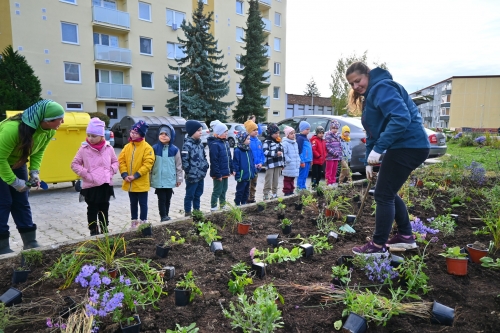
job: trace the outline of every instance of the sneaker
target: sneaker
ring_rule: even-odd
[[[268,195],[264,195],[263,198],[263,200],[269,200],[269,196]]]
[[[271,196],[271,200],[272,199],[278,198],[278,195],[276,194],[272,194]]]
[[[131,223],[131,229],[135,229],[139,226],[140,222],[140,221],[136,219],[137,220],[132,220]]]
[[[380,248],[375,245],[374,245],[372,241],[369,242],[363,246],[359,246],[352,248],[353,253],[357,255],[372,256],[379,256],[387,254],[387,248],[384,246]]]
[[[218,211],[218,207],[213,207],[209,210],[213,211],[211,212]]]
[[[387,241],[386,245],[387,247],[391,247],[409,249],[415,249],[417,248],[417,244],[416,244],[414,235],[408,236],[408,238],[402,235],[398,234],[394,235],[391,239]]]
[[[337,188],[338,187],[338,183],[335,183],[331,184],[333,188]]]
[[[193,214],[191,212],[185,212],[185,217],[189,217]]]
[[[221,205],[221,210],[225,211],[229,211],[230,209],[230,207],[226,205],[222,206]]]
[[[284,196],[290,196],[294,193],[285,193]]]
[[[257,202],[254,200],[247,200],[245,204],[249,204]]]
[[[172,219],[168,216],[165,216],[161,218],[160,222],[165,222],[170,220]]]

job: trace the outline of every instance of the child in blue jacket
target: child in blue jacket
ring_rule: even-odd
[[[300,158],[300,165],[299,176],[297,180],[297,186],[299,190],[306,189],[306,182],[313,157],[311,144],[307,136],[308,136],[311,127],[309,123],[305,121],[301,121],[299,125],[299,129],[300,133],[296,137],[296,141],[298,145],[299,152]]]
[[[244,124],[246,130],[250,137],[250,150],[252,153],[256,171],[255,176],[250,182],[250,191],[248,200],[245,202],[250,203],[255,203],[255,196],[258,178],[258,174],[265,163],[266,160],[263,153],[263,148],[262,143],[257,136],[260,134],[259,129],[256,123],[251,120],[247,120]]]
[[[237,135],[237,146],[234,150],[233,163],[233,169],[235,173],[235,178],[237,182],[235,200],[235,204],[238,206],[246,204],[249,196],[250,182],[255,176],[256,171],[252,153],[249,146],[250,140],[250,136],[245,131],[240,131]]]

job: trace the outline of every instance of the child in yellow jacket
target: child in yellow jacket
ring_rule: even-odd
[[[138,228],[138,225],[147,222],[148,205],[148,192],[150,188],[150,173],[155,161],[155,156],[152,148],[144,139],[149,126],[142,120],[132,126],[130,132],[129,143],[125,145],[118,158],[120,173],[123,179],[122,189],[129,193],[131,212],[131,229]],[[140,221],[138,218],[138,204],[140,207]]]

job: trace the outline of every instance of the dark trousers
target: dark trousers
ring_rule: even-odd
[[[318,185],[322,178],[322,172],[323,166],[319,164],[314,164],[312,165],[311,174],[311,179],[312,187],[314,187]]]
[[[87,207],[87,215],[88,225],[90,230],[96,230],[98,220],[101,230],[101,232],[106,233],[108,232],[107,227],[109,223],[108,219],[108,215],[110,203],[108,202],[98,202],[100,203],[91,202],[86,199]]]
[[[184,211],[187,213],[191,212],[191,204],[194,210],[200,210],[200,199],[203,193],[204,189],[204,181],[203,179],[198,182],[192,183],[186,182],[186,192],[184,200]]]
[[[237,206],[241,205],[246,204],[247,201],[249,196],[250,182],[251,181],[239,181],[241,182],[237,182],[235,198],[235,203]]]
[[[293,193],[295,189],[294,183],[295,177],[292,177],[284,176],[283,187],[283,193],[286,194],[293,194]]]
[[[377,179],[374,196],[376,203],[376,212],[375,216],[376,222],[373,240],[375,244],[382,245],[386,243],[389,237],[394,219],[397,223],[398,233],[405,235],[411,235],[412,231],[407,208],[403,200],[399,197],[398,192],[413,171],[425,161],[429,153],[429,149],[424,149],[391,149],[387,150],[380,168]]]
[[[228,178],[221,178],[223,179],[219,181],[218,179],[213,179],[213,190],[211,198],[211,208],[213,208],[217,207],[218,202],[221,208],[225,206],[226,200],[226,195],[228,188]]]
[[[34,226],[32,219],[32,216],[29,201],[28,202],[29,191],[23,192],[19,192],[17,191],[6,183],[0,178],[0,233],[8,233],[9,229],[8,223],[9,215],[11,215],[18,229],[26,228],[30,228]],[[12,170],[18,179],[28,180],[27,168],[25,164],[22,167]]]
[[[171,188],[159,188],[154,191],[157,195],[158,199],[158,203],[159,213],[161,218],[166,217],[169,215],[169,211],[171,199],[173,193],[173,189]]]
[[[138,218],[138,204],[140,207],[140,220],[145,221],[147,220],[148,206],[148,192],[129,192],[130,205],[131,213],[131,219],[133,220],[137,220]]]

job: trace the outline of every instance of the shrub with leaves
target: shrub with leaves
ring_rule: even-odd
[[[303,250],[299,247],[295,247],[291,250],[281,247],[275,248],[271,252],[268,248],[267,251],[260,251],[255,248],[251,248],[250,255],[254,263],[262,262],[270,264],[275,263],[279,263],[289,261],[295,261],[301,258],[303,254]],[[260,257],[260,259],[254,257]]]
[[[430,223],[430,227],[436,229],[438,229],[443,235],[444,236],[449,236],[454,234],[455,228],[457,226],[454,220],[449,214],[445,215],[440,215],[435,218],[433,217],[427,219]]]

